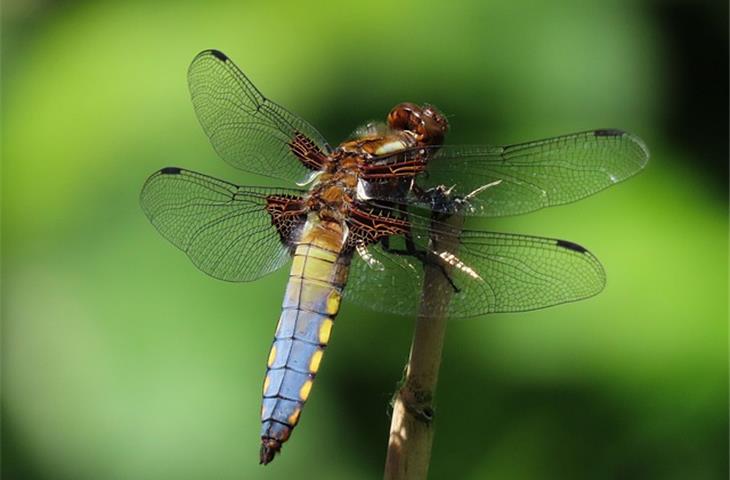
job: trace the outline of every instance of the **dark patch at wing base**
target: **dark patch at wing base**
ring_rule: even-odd
[[[328,160],[327,155],[318,147],[314,141],[302,133],[297,131],[292,140],[288,145],[292,152],[302,163],[306,167],[311,170],[323,170]]]
[[[396,217],[383,210],[379,210],[374,208],[366,209],[362,205],[353,207],[347,220],[350,233],[348,237],[348,246],[352,248],[359,244],[369,245],[377,242],[384,238],[397,235],[407,235],[410,231],[410,224],[408,220]]]
[[[285,245],[292,241],[292,234],[300,228],[306,222],[307,214],[307,210],[302,197],[290,195],[271,195],[266,198],[266,209],[270,215],[272,224],[276,229],[279,234],[281,240]]]

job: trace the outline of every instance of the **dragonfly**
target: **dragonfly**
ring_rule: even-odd
[[[166,167],[149,176],[140,195],[141,206],[154,227],[202,271],[218,279],[235,282],[253,281],[278,269],[291,260],[290,274],[264,377],[261,422],[260,464],[271,463],[298,423],[323,358],[342,299],[382,312],[407,316],[417,314],[423,295],[433,293],[425,271],[434,268],[450,299],[441,314],[456,318],[532,310],[588,298],[603,290],[606,276],[599,260],[584,247],[566,240],[454,227],[448,219],[515,215],[579,200],[630,177],[645,167],[650,153],[641,138],[619,129],[599,129],[506,146],[463,146],[443,144],[449,127],[446,117],[434,106],[402,102],[390,111],[385,122],[371,122],[357,129],[349,139],[333,148],[311,124],[265,97],[228,57],[216,49],[199,53],[188,68],[188,83],[196,116],[218,155],[235,168],[288,182],[285,188],[242,186],[179,167]]]

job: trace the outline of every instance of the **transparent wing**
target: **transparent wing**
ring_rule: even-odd
[[[200,122],[216,151],[224,160],[239,169],[266,176],[297,182],[305,180],[311,172],[292,151],[290,146],[297,134],[304,136],[325,153],[329,153],[331,149],[317,130],[304,120],[264,97],[233,62],[218,50],[206,50],[196,56],[189,68],[188,75],[189,87],[194,108]]]
[[[412,236],[417,250],[430,251],[427,260],[445,266],[444,273],[449,275],[450,282],[446,284],[451,298],[448,308],[448,316],[452,318],[464,318],[490,313],[527,311],[583,299],[599,293],[605,285],[605,274],[599,261],[584,248],[571,242],[554,239],[521,235],[467,230],[462,231],[457,242],[459,248],[452,251],[431,250],[428,235],[449,235],[449,230],[421,217],[411,217],[415,219]],[[424,262],[417,257],[403,254],[406,249],[404,239],[385,247],[381,244],[370,246],[369,252],[377,262],[367,262],[356,255],[353,259],[345,297],[354,302],[378,311],[411,316],[417,313],[422,294],[439,294],[424,285]],[[451,268],[442,259],[450,259]],[[390,253],[395,250],[401,250],[399,254]]]
[[[462,212],[466,215],[497,216],[521,214],[547,207],[569,203],[581,199],[630,177],[645,167],[649,157],[648,149],[641,139],[629,133],[613,129],[602,129],[566,135],[543,140],[506,146],[443,146],[429,159],[426,172],[418,177],[416,182],[420,190],[427,191],[439,186],[451,189],[449,198],[470,198]],[[443,198],[418,196],[415,191],[409,191],[407,201],[437,211],[447,212],[454,206]],[[395,190],[392,195],[376,195],[381,199],[404,201]],[[413,151],[410,155],[419,155],[418,151]]]
[[[250,281],[276,270],[289,259],[288,247],[272,222],[272,218],[266,208],[268,199],[272,197],[288,198],[302,193],[296,190],[276,189],[252,187],[241,187],[194,172],[174,167],[168,167],[157,172],[149,178],[142,189],[140,200],[143,210],[151,222],[165,238],[186,253],[197,267],[211,276],[228,281]]]

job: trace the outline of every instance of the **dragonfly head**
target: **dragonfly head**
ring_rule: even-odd
[[[426,104],[422,106],[409,102],[405,102],[395,106],[388,115],[388,123],[391,128],[398,130],[406,130],[412,132],[415,136],[417,141],[423,145],[440,145],[448,129],[448,123],[445,116],[433,106]]]

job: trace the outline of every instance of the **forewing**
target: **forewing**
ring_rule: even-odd
[[[416,183],[424,192],[439,186],[449,190],[449,198],[469,198],[461,212],[466,215],[499,216],[521,214],[547,207],[569,203],[584,198],[627,178],[644,168],[649,158],[648,149],[641,139],[629,133],[613,129],[602,129],[572,134],[531,142],[506,146],[443,146],[432,154],[425,172],[417,177]],[[424,200],[415,189],[408,194],[408,202],[442,212],[450,212],[454,205],[449,202]],[[379,198],[395,201],[404,201],[395,195],[380,194]],[[409,154],[415,156],[423,154],[416,150]]]
[[[451,251],[431,250],[429,235],[448,235],[447,229],[442,229],[437,222],[424,229],[428,220],[416,218],[412,236],[418,250],[430,250],[427,260],[443,266],[450,279],[448,317],[463,318],[492,313],[527,311],[587,298],[601,291],[605,283],[605,274],[599,261],[584,248],[571,242],[547,238],[501,233],[464,230],[459,235],[458,248]],[[423,294],[441,294],[424,285],[424,262],[416,257],[390,253],[381,245],[372,245],[369,250],[382,268],[374,268],[357,256],[353,258],[350,277],[344,296],[354,302],[379,311],[411,316],[416,314]]]
[[[226,161],[235,167],[253,173],[298,182],[306,180],[311,171],[293,151],[292,144],[298,143],[327,154],[331,150],[322,136],[307,122],[264,97],[234,63],[222,53],[216,50],[206,50],[197,55],[189,67],[188,76],[189,87],[195,111],[204,130],[218,154]]]
[[[174,167],[169,167],[156,172],[146,182],[141,193],[140,200],[143,210],[151,222],[166,239],[185,252],[197,267],[211,276],[228,281],[251,281],[277,269],[285,263],[289,257],[287,238],[296,227],[292,224],[276,226],[267,208],[272,199],[294,199],[303,192],[297,190],[277,189],[253,187],[242,187],[194,172]]]

